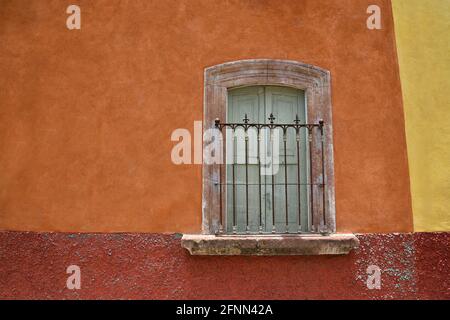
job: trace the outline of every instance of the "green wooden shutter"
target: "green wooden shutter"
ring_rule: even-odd
[[[264,87],[246,87],[229,91],[228,99],[227,122],[238,123],[242,123],[246,114],[250,123],[256,123],[264,121]],[[235,210],[237,226],[237,232],[246,232],[246,185],[245,158],[241,157],[245,155],[244,132],[242,129],[237,129],[235,133],[235,139],[233,157],[235,164],[235,193],[236,199]],[[265,213],[260,211],[260,202],[258,181],[259,177],[258,166],[255,162],[257,153],[248,151],[254,156],[249,157],[248,174],[248,181],[249,185],[248,189],[249,199],[248,207],[249,217],[249,227],[251,232],[257,232],[259,227],[260,215],[261,213],[264,221]],[[227,181],[228,185],[226,190],[227,196],[227,232],[232,231],[233,221],[233,208],[232,165],[227,165]],[[239,159],[237,155],[242,155]],[[227,149],[227,153],[231,151]]]
[[[297,174],[297,150],[295,129],[291,128],[287,130],[286,157],[286,164],[285,162],[283,137],[283,133],[280,129],[279,142],[279,166],[278,171],[275,175],[266,177],[266,183],[268,186],[266,194],[266,231],[272,231],[272,218],[273,210],[275,210],[275,228],[277,232],[282,233],[286,231],[285,166],[287,170],[287,180],[288,224],[289,232],[298,232],[298,227],[299,213],[298,209],[299,205],[298,197]],[[272,113],[275,118],[274,122],[279,123],[292,124],[297,115],[301,123],[306,123],[306,116],[304,92],[293,88],[269,86],[265,88],[266,114],[266,120]],[[302,216],[301,219],[302,231],[308,231],[308,212],[307,185],[303,184],[308,182],[307,172],[306,131],[302,130],[300,138],[300,179],[302,184],[300,200]],[[272,179],[274,179],[275,187],[274,203],[272,203],[272,189],[271,187]]]

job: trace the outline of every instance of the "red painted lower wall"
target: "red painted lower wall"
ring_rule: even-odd
[[[415,299],[450,299],[450,282],[448,274],[450,263],[450,233],[380,234],[359,235],[361,247],[346,256],[241,257],[208,257],[190,256],[180,245],[180,235],[146,234],[75,234],[51,233],[0,232],[0,298],[87,299],[113,299],[118,298],[161,299],[345,299],[377,298],[382,299],[402,298]],[[381,290],[369,290],[366,285],[366,268],[373,263],[382,269]],[[81,267],[81,290],[66,289],[66,268],[73,263]]]

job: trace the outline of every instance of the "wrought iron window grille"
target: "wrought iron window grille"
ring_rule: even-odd
[[[246,113],[242,123],[223,123],[216,117],[214,127],[220,131],[220,160],[226,153],[223,131],[231,129],[233,138],[230,145],[233,151],[233,160],[231,164],[231,182],[228,182],[225,173],[226,160],[219,163],[219,176],[218,180],[219,192],[218,197],[220,214],[219,229],[216,235],[268,234],[329,234],[326,227],[326,193],[325,156],[324,147],[325,143],[324,124],[323,119],[316,123],[301,123],[297,115],[291,124],[286,123],[280,124],[275,122],[275,117],[271,113],[267,123],[250,123]],[[273,175],[269,184],[263,184],[261,180],[261,143],[263,130],[268,130],[270,134],[270,156],[273,157],[274,135],[275,130],[280,130],[282,134],[282,155],[284,180],[281,184],[275,181],[275,175]],[[235,134],[238,129],[244,131],[245,142],[244,146],[245,183],[236,182],[236,161],[234,161],[234,155],[236,148]],[[259,186],[259,227],[257,231],[249,229],[249,186]],[[249,130],[256,130],[257,146],[258,183],[249,182]],[[271,200],[272,206],[271,214],[272,230],[268,232],[263,228],[262,199],[261,189],[263,185],[271,189]],[[287,142],[289,134],[294,134],[296,157],[296,182],[288,182]],[[284,213],[285,227],[283,231],[277,230],[275,220],[277,216],[275,198],[275,187],[280,187],[284,189]],[[237,229],[237,220],[238,216],[236,194],[238,186],[245,188],[245,230],[241,231]],[[307,153],[306,157],[309,177],[303,182],[301,178],[301,146],[303,142]],[[227,199],[224,199],[224,191],[231,186],[231,192],[225,197],[231,197],[231,215],[232,225],[231,230],[227,230],[226,212],[227,208]],[[307,212],[302,212],[301,197],[301,186],[307,186]],[[297,211],[296,221],[289,221],[289,205],[291,201],[296,201]],[[293,199],[289,199],[288,187],[297,187],[297,196]],[[307,217],[307,226],[302,226],[302,217],[305,213]],[[295,232],[289,226],[296,222],[297,226]],[[315,210],[321,210],[320,215],[315,214]],[[318,142],[320,146],[313,146],[314,141]],[[318,133],[319,139],[314,138]],[[319,164],[312,162],[319,160]],[[319,217],[319,221],[313,221]]]

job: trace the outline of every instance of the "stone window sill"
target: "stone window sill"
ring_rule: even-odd
[[[284,255],[344,255],[348,253],[359,246],[359,240],[355,235],[351,234],[313,235],[256,235],[242,236],[226,235],[220,236],[201,234],[184,234],[181,241],[182,247],[188,250],[191,255],[254,255],[261,256]]]

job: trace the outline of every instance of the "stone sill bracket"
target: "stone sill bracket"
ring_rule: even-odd
[[[312,235],[256,235],[244,236],[226,235],[220,236],[204,234],[183,234],[181,241],[181,245],[192,255],[249,255],[264,256],[287,255],[343,255],[347,254],[353,249],[359,248],[359,239],[353,234]]]

